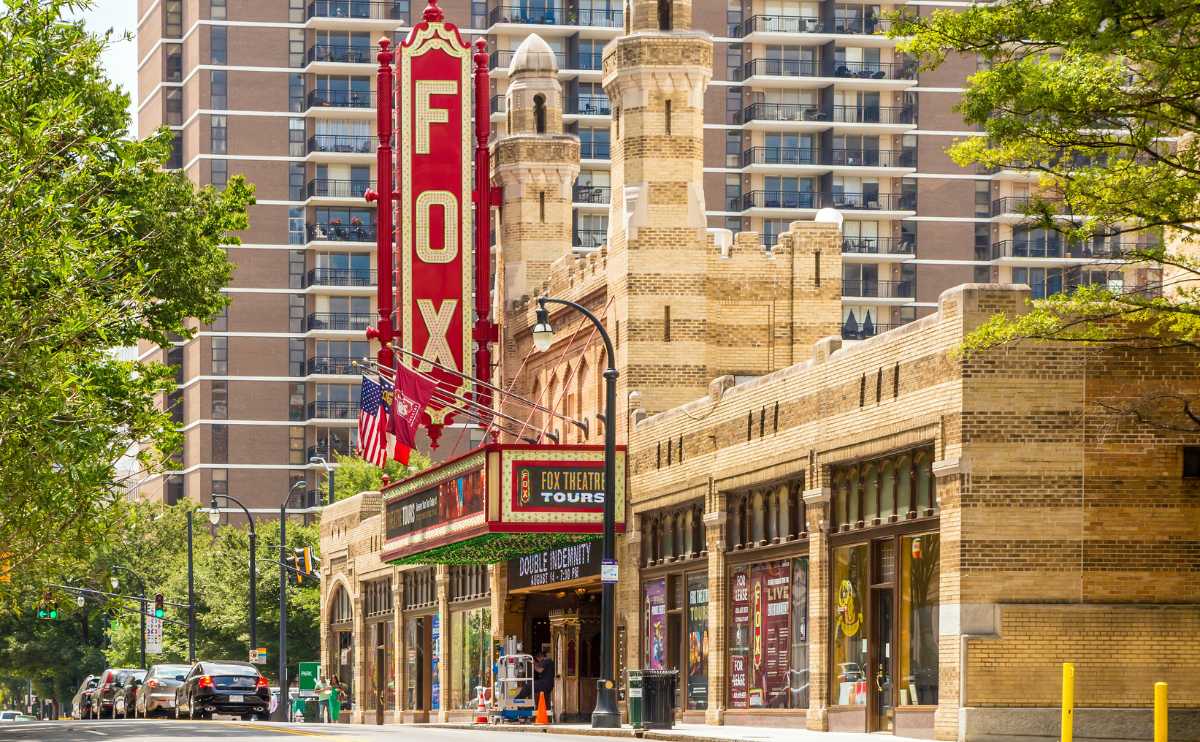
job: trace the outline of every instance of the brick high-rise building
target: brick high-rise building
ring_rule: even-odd
[[[420,0],[139,0],[139,130],[143,136],[165,124],[177,133],[172,163],[196,182],[220,187],[231,174],[244,173],[258,188],[250,227],[229,254],[236,266],[229,311],[187,344],[142,352],[180,365],[177,415],[187,441],[176,472],[144,482],[143,492],[171,501],[225,491],[255,503],[276,503],[293,481],[319,482],[308,460],[352,449],[358,384],[349,360],[369,354],[363,331],[374,315],[375,210],[360,195],[375,180],[375,46],[381,37],[401,38],[422,11]],[[884,14],[908,5],[808,0],[701,0],[680,23],[712,34],[712,70],[691,70],[703,103],[703,122],[691,120],[701,99],[673,101],[681,132],[661,132],[663,138],[689,137],[703,144],[703,173],[687,174],[693,190],[703,193],[703,225],[758,233],[771,246],[795,219],[810,219],[821,206],[843,212],[843,331],[849,338],[871,335],[931,312],[942,290],[968,280],[1028,282],[1037,296],[1081,282],[1145,281],[1152,277],[1092,264],[1114,247],[1108,240],[1074,246],[1020,223],[1031,183],[1019,173],[980,173],[956,167],[942,151],[954,138],[971,135],[953,109],[975,60],[958,57],[933,72],[919,72],[884,35]],[[572,185],[570,237],[579,251],[595,250],[614,237],[608,223],[614,137],[601,60],[604,45],[653,21],[626,17],[618,0],[444,0],[445,15],[469,37],[486,36],[492,55],[494,130],[504,133],[509,65],[521,41],[536,30],[551,50],[562,87],[562,129],[579,138],[580,170]],[[472,439],[449,430],[447,448]],[[681,213],[680,228],[698,227]],[[910,7],[928,13],[936,3]]]

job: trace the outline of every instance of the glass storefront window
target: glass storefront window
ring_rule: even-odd
[[[808,558],[804,557],[792,560],[791,611],[791,639],[790,666],[788,682],[788,707],[797,709],[808,708],[809,700],[808,606]]]
[[[731,572],[732,615],[729,653],[730,659],[730,706],[734,708],[803,708],[807,706],[807,559],[774,561],[733,568]],[[792,593],[798,584],[804,586],[799,596]]]
[[[833,673],[830,703],[837,705],[865,705],[867,698],[868,643],[866,630],[864,601],[869,590],[869,544],[859,544],[833,549],[832,581],[833,597],[832,623]]]
[[[939,623],[940,538],[937,533],[905,537],[901,538],[900,630],[898,678],[902,684],[899,689],[897,702],[901,705],[936,705],[938,701],[938,651]]]
[[[688,630],[687,644],[688,670],[686,688],[688,709],[703,710],[707,708],[708,683],[708,657],[710,648],[708,624],[708,581],[706,572],[687,575],[688,612],[687,616]]]
[[[644,624],[646,635],[644,644],[646,655],[646,668],[657,670],[667,669],[667,650],[666,579],[647,581],[644,585]]]
[[[477,688],[491,686],[491,609],[486,607],[472,609],[452,611],[450,615],[450,633],[451,689],[448,709],[474,709],[477,702]]]

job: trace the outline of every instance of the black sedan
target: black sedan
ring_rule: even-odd
[[[200,661],[194,665],[176,691],[175,718],[210,719],[214,713],[238,715],[244,720],[254,719],[267,720],[269,713],[270,691],[267,679],[252,664],[227,661]]]

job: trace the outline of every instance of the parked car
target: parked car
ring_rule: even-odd
[[[123,670],[118,673],[114,683],[114,691],[113,718],[130,718],[133,710],[136,692],[147,674],[146,670],[139,669],[135,670]]]
[[[93,695],[99,681],[98,676],[92,675],[88,675],[81,684],[73,698],[71,704],[70,716],[78,721],[87,718],[91,715],[91,707]]]
[[[175,706],[175,691],[183,682],[192,666],[185,664],[156,664],[149,668],[144,679],[137,687],[133,707],[133,716],[145,718],[161,713],[166,714],[172,712]]]
[[[16,721],[21,712],[14,710],[5,710],[0,712],[0,722],[12,722]]]
[[[268,680],[252,664],[232,661],[199,661],[191,668],[184,681],[176,690],[175,718],[210,719],[214,713],[240,715],[244,721],[252,719],[267,720],[270,697]]]
[[[108,668],[100,675],[98,684],[95,691],[91,706],[92,718],[99,719],[106,717],[112,718],[114,714],[115,697],[119,689],[116,683],[118,675],[123,672],[132,672],[136,668]]]

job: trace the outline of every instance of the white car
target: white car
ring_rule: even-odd
[[[5,711],[0,711],[0,722],[13,722],[18,721],[18,716],[21,716],[20,712],[13,710],[7,710]]]

